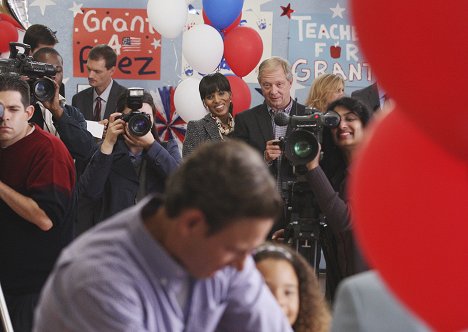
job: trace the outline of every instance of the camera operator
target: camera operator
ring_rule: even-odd
[[[38,50],[33,54],[33,60],[53,65],[57,68],[57,72],[54,78],[54,93],[51,99],[43,101],[37,101],[35,104],[35,112],[30,122],[37,123],[40,127],[54,135],[60,137],[75,160],[78,174],[81,174],[96,148],[95,142],[91,133],[87,131],[87,126],[86,121],[83,115],[77,108],[66,103],[65,98],[60,95],[58,88],[61,84],[63,79],[63,59],[55,48],[46,47]]]
[[[341,119],[338,127],[329,129],[332,137],[333,148],[330,148],[324,156],[324,161],[334,160],[335,166],[332,173],[326,175],[319,164],[320,153],[312,160],[306,164],[307,170],[306,177],[321,212],[326,216],[327,226],[322,237],[322,243],[327,264],[327,297],[333,299],[337,285],[343,278],[367,269],[366,265],[357,248],[352,231],[346,186],[349,167],[352,162],[353,154],[364,138],[364,129],[370,118],[370,112],[360,101],[347,97],[343,97],[329,104],[328,110],[332,110],[338,113]]]
[[[57,138],[42,130],[39,126],[27,123],[35,110],[30,104],[30,92],[28,83],[21,79],[19,75],[1,74],[0,79],[0,229],[0,280],[15,331],[31,331],[32,325],[33,309],[37,302],[40,291],[62,248],[70,242],[72,238],[75,203],[73,190],[75,185],[75,172],[72,158],[63,143]]]
[[[281,193],[281,186],[283,182],[294,179],[293,168],[283,155],[280,147],[278,144],[278,139],[285,136],[290,130],[289,126],[279,126],[275,124],[274,119],[275,114],[282,112],[289,115],[304,115],[305,110],[305,106],[297,103],[291,98],[290,93],[293,77],[290,64],[286,60],[279,57],[272,57],[265,60],[260,64],[258,72],[258,81],[265,99],[263,103],[236,115],[234,131],[231,135],[246,142],[262,154],[272,174],[276,178],[278,188]],[[285,226],[286,222],[286,212],[284,212],[281,218],[275,225],[274,230]]]
[[[134,90],[130,89],[121,94],[117,102],[117,112],[110,115],[106,134],[102,143],[91,159],[79,182],[79,189],[80,199],[92,200],[95,205],[92,220],[88,221],[91,226],[136,203],[148,193],[163,193],[166,179],[179,165],[181,158],[177,143],[173,139],[166,143],[158,140],[158,136],[151,131],[154,127],[153,113],[156,109],[151,95],[145,91],[141,97],[141,107],[138,112],[129,108],[129,94]],[[127,123],[124,119],[135,112],[139,116],[147,115],[148,120],[148,132],[135,134],[132,130],[132,119]]]

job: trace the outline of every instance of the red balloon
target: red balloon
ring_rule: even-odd
[[[12,16],[2,13],[0,13],[0,21],[3,20],[7,21],[11,23],[16,27],[24,30],[24,27],[17,21]]]
[[[241,12],[234,22],[226,28],[221,30],[224,34],[226,34],[238,26],[240,23],[242,15],[242,12]],[[202,11],[202,16],[205,24],[212,26],[213,26],[212,23],[206,15],[205,11]]]
[[[224,41],[224,56],[231,70],[239,77],[243,77],[249,74],[259,62],[262,56],[263,50],[263,43],[261,38],[257,31],[249,27],[241,26],[235,28],[226,35]]]
[[[466,92],[466,77],[468,77],[468,44],[466,36],[468,29],[468,2],[464,0],[419,2],[403,0],[384,1],[366,0],[352,0],[353,19],[363,51],[379,81],[389,95],[393,97],[416,123],[453,153],[468,161],[468,136],[465,131],[468,120],[468,110],[460,99]],[[385,13],[385,15],[376,15],[376,13]],[[398,18],[398,24],[394,21]]]
[[[350,195],[358,240],[372,266],[378,269],[387,283],[404,302],[438,331],[458,331],[468,328],[468,316],[465,311],[468,306],[468,270],[465,265],[468,260],[467,222],[468,208],[468,173],[467,164],[446,151],[422,130],[409,120],[404,111],[397,109],[391,113],[378,124],[371,139],[354,162],[350,184]]]
[[[232,95],[233,111],[233,115],[235,115],[250,108],[251,100],[251,95],[250,90],[248,86],[240,77],[232,75],[226,76],[229,81],[231,87]]]
[[[9,51],[9,43],[12,42],[16,42],[18,39],[18,31],[16,27],[12,24],[6,20],[2,20],[1,22],[0,20],[0,52],[5,52]]]

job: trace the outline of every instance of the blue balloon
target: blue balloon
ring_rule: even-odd
[[[225,29],[231,25],[238,17],[242,10],[244,0],[203,0],[203,9],[206,15],[212,24],[213,27],[219,30]]]

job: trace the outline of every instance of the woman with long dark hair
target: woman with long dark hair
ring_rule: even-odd
[[[329,104],[328,109],[337,112],[340,116],[340,124],[335,128],[327,129],[326,135],[331,136],[321,164],[329,166],[325,170],[319,163],[320,154],[306,165],[307,169],[306,177],[320,211],[326,218],[326,226],[321,233],[321,240],[327,265],[327,297],[332,301],[338,283],[344,278],[367,269],[366,264],[359,251],[352,232],[352,224],[346,187],[349,170],[356,150],[363,141],[365,128],[369,121],[371,114],[364,104],[350,97],[343,97]]]

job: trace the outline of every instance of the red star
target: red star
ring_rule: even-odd
[[[281,16],[285,16],[286,15],[290,20],[291,16],[291,15],[294,11],[294,10],[290,8],[290,3],[288,3],[288,5],[286,7],[282,6],[280,6],[283,11],[281,15]]]

